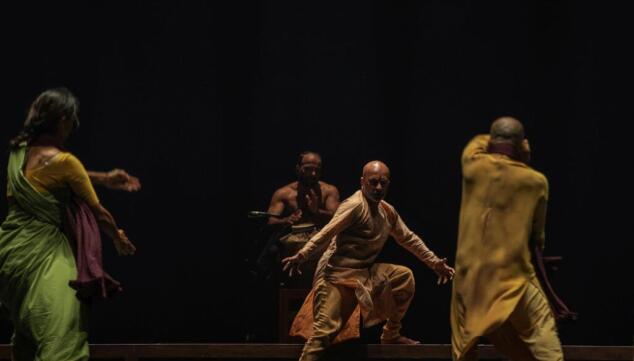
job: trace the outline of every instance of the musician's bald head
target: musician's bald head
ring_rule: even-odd
[[[385,196],[390,183],[390,171],[387,165],[381,161],[375,160],[370,162],[369,162],[363,167],[361,181],[361,189],[364,195],[370,202],[379,203]]]
[[[501,142],[510,143],[517,145],[521,143],[525,137],[524,132],[524,128],[521,122],[515,118],[507,116],[496,119],[492,124],[490,130],[491,141],[499,143]]]

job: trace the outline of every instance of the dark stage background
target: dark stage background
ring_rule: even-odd
[[[252,313],[257,316],[255,342],[276,340],[275,306],[264,286],[254,287],[243,262],[252,251],[258,225],[246,219],[248,209],[265,209],[274,189],[292,180],[297,153],[309,148],[322,153],[325,167],[324,179],[338,186],[344,199],[356,190],[362,164],[377,157],[390,165],[394,176],[388,201],[395,205],[408,224],[438,253],[454,259],[460,194],[459,157],[463,146],[475,134],[486,132],[493,118],[510,114],[524,121],[533,148],[534,166],[550,178],[551,196],[547,229],[547,254],[564,256],[563,266],[554,279],[561,295],[581,316],[577,323],[560,326],[563,344],[631,344],[633,316],[631,174],[631,22],[627,11],[616,7],[617,2],[538,1],[304,2],[189,1],[185,2],[91,2],[2,5],[3,117],[0,138],[3,144],[18,131],[30,101],[45,88],[66,85],[81,100],[81,128],[70,147],[91,170],[125,169],[141,178],[144,190],[134,195],[99,189],[100,197],[139,248],[134,258],[116,258],[111,242],[106,242],[105,257],[110,273],[124,283],[125,295],[92,306],[91,342],[244,342]],[[389,243],[380,258],[412,266],[417,279],[417,294],[405,321],[405,333],[426,343],[449,343],[449,287],[437,288],[432,273],[399,246]],[[3,320],[0,342],[9,342],[10,326]],[[5,179],[6,153],[0,176]]]

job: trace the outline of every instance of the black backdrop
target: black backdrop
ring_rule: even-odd
[[[99,190],[100,197],[139,248],[134,258],[117,258],[110,243],[106,243],[106,259],[110,272],[124,283],[126,293],[120,298],[94,304],[91,317],[91,342],[242,342],[248,329],[248,313],[260,304],[258,341],[275,339],[274,304],[250,284],[243,265],[257,227],[244,217],[247,210],[265,208],[273,191],[292,179],[297,153],[310,148],[324,155],[324,179],[338,186],[343,198],[356,191],[361,165],[374,158],[386,161],[394,172],[388,200],[436,252],[454,259],[460,192],[459,154],[471,136],[485,131],[495,116],[512,115],[524,120],[534,153],[534,166],[550,177],[551,195],[547,229],[547,254],[565,256],[562,268],[554,279],[562,295],[581,316],[577,323],[560,328],[562,341],[567,344],[630,344],[632,339],[631,204],[630,107],[631,26],[625,10],[607,2],[546,1],[306,2],[189,1],[185,2],[92,2],[4,5],[1,14],[3,81],[1,142],[17,133],[29,102],[43,89],[65,84],[81,100],[81,128],[70,147],[90,169],[124,168],[143,179],[143,190],[135,195]],[[417,280],[417,294],[405,322],[405,333],[428,343],[449,343],[449,287],[438,288],[430,271],[399,247],[389,243],[381,257],[413,267]],[[0,342],[8,342],[10,327],[4,320]]]

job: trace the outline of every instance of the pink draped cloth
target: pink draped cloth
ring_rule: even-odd
[[[105,298],[122,291],[121,284],[104,271],[102,256],[102,246],[99,228],[95,217],[91,209],[85,201],[78,197],[72,196],[66,210],[66,233],[70,240],[74,242],[76,247],[75,251],[75,255],[77,270],[77,279],[69,282],[70,286],[77,291],[77,297],[81,299],[88,299],[94,297]]]

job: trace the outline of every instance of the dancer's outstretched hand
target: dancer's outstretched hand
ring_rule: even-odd
[[[140,180],[136,177],[129,175],[125,170],[119,169],[114,169],[107,173],[104,182],[104,186],[109,188],[118,190],[122,190],[130,192],[138,191],[141,187]]]
[[[294,273],[300,274],[301,275],[302,273],[300,269],[301,264],[304,262],[304,257],[300,254],[299,253],[295,255],[290,257],[285,258],[281,261],[283,266],[283,272],[289,271],[289,277],[292,277]]]
[[[434,264],[433,268],[434,272],[438,275],[438,279],[437,283],[438,285],[447,283],[448,281],[452,280],[455,273],[455,269],[447,265],[447,258],[443,258]]]

